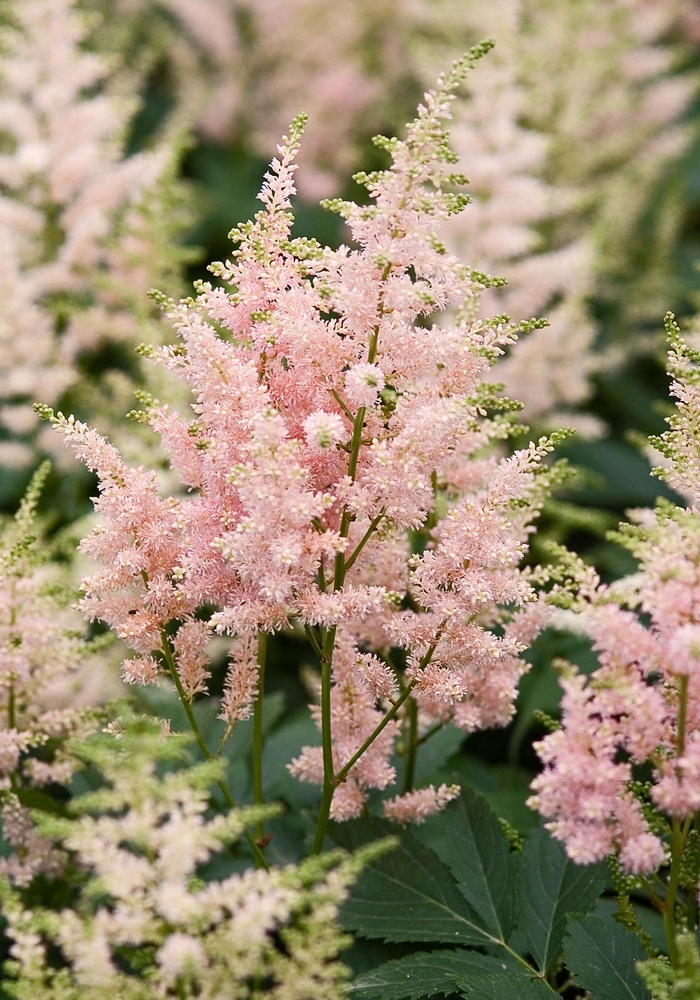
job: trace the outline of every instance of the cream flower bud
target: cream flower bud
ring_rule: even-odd
[[[165,982],[171,983],[184,973],[194,973],[200,969],[206,960],[202,943],[192,936],[180,933],[176,933],[169,936],[159,951],[157,958]]]
[[[304,420],[302,425],[305,433],[307,443],[310,448],[319,451],[332,448],[337,444],[347,440],[347,432],[343,419],[340,415],[323,411],[317,411],[312,413]]]
[[[354,405],[368,407],[374,405],[378,395],[385,386],[384,376],[380,368],[375,364],[362,363],[354,366],[345,374],[345,388],[347,397]]]

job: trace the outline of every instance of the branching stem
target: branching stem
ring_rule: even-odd
[[[674,818],[672,822],[671,843],[671,865],[664,907],[664,922],[669,956],[672,966],[677,967],[678,957],[676,941],[676,902],[681,869],[681,863],[692,821],[692,816],[681,825],[680,819]],[[685,749],[685,741],[688,695],[688,678],[686,674],[679,679],[679,710],[677,736],[677,758],[683,757]]]
[[[267,645],[267,634],[261,631],[258,636],[257,660],[258,664],[258,692],[253,711],[253,736],[252,759],[253,798],[255,805],[261,805],[263,800],[262,752],[263,746],[263,708],[264,686]],[[261,819],[256,822],[255,833],[259,842],[264,836],[263,821]]]
[[[380,733],[397,711],[405,697],[401,697],[369,739],[363,745],[353,759],[338,775],[334,774],[331,708],[332,666],[337,626],[323,629],[321,650],[312,644],[321,660],[321,722],[322,752],[324,772],[322,795],[312,853],[317,855],[322,849],[328,825],[333,794],[338,783],[343,780],[350,768]],[[366,413],[366,407],[360,406],[353,420],[353,431],[349,450],[348,475],[354,483],[356,477]],[[334,565],[333,590],[337,591],[343,588],[347,571],[376,529],[380,519],[375,519],[370,531],[365,535],[350,558],[346,559],[344,552],[340,551],[336,556]],[[342,513],[339,532],[340,538],[347,539],[355,516],[346,504]],[[379,322],[373,327],[368,346],[368,363],[374,363],[378,348]],[[391,270],[391,263],[386,263],[382,273],[382,282],[386,281]],[[378,310],[380,317],[383,313],[382,295],[380,293]],[[350,418],[348,410],[336,394],[336,399]]]
[[[403,779],[403,795],[413,790],[418,743],[418,712],[417,705],[414,699],[410,699],[407,708],[407,722],[405,740],[404,774]]]

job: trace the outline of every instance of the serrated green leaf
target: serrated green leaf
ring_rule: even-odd
[[[501,975],[472,977],[457,977],[456,985],[468,1000],[555,1000],[559,995],[542,981],[530,979],[523,975],[509,973]]]
[[[464,897],[481,919],[484,925],[494,936],[507,941],[513,928],[516,912],[516,857],[512,855],[497,818],[484,798],[469,787],[464,787],[458,799],[443,812],[442,821],[447,851],[446,861]]]
[[[438,942],[455,944],[480,945],[500,943],[483,925],[482,921],[460,893],[449,871],[436,855],[394,824],[374,819],[363,819],[341,824],[331,824],[330,836],[340,845],[351,851],[366,843],[391,835],[399,838],[399,847],[366,866],[341,911],[341,921],[344,927],[364,937],[379,938],[389,942]]]
[[[584,866],[575,864],[568,859],[561,844],[550,837],[544,829],[538,828],[529,835],[518,861],[519,912],[518,929],[541,972],[547,971],[557,959],[560,954],[566,928],[566,915],[572,913],[585,915],[595,904],[604,887],[606,877],[604,864]]]
[[[72,815],[65,804],[55,799],[51,796],[34,788],[16,789],[14,793],[22,805],[30,809],[34,809],[65,818],[71,818]]]
[[[416,1000],[442,993],[448,995],[455,992],[455,976],[497,975],[507,970],[508,966],[505,961],[465,949],[455,950],[439,950],[431,952],[419,952],[398,960],[390,961],[357,977],[349,987],[354,1000]]]
[[[594,915],[571,920],[565,940],[565,957],[566,965],[578,984],[589,992],[593,1000],[651,1000],[651,996],[636,968],[636,962],[649,958],[637,936],[613,920],[606,920]]]

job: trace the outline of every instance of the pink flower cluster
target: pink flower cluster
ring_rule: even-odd
[[[546,770],[534,780],[532,805],[550,820],[548,828],[565,843],[570,858],[586,864],[618,851],[623,868],[634,875],[655,870],[665,858],[663,813],[673,821],[694,816],[700,807],[700,530],[697,449],[694,445],[699,407],[697,355],[684,345],[674,324],[668,324],[671,341],[670,372],[676,377],[672,390],[679,401],[676,415],[669,419],[672,429],[655,442],[669,457],[672,467],[659,473],[672,482],[683,485],[696,502],[688,510],[660,502],[656,512],[636,512],[637,525],[624,525],[620,539],[640,562],[639,573],[611,588],[600,585],[578,605],[598,655],[600,666],[588,679],[572,670],[563,680],[562,728],[544,738],[538,748]],[[648,762],[654,767],[649,803],[640,800],[633,767]],[[650,618],[650,627],[642,625],[635,610],[624,608],[625,603]]]
[[[197,298],[165,304],[182,341],[149,353],[190,387],[193,412],[180,414],[155,402],[147,414],[189,495],[163,498],[152,473],[128,467],[105,439],[72,418],[54,418],[79,454],[100,478],[99,523],[82,547],[100,566],[84,583],[86,616],[103,619],[140,655],[125,666],[127,680],[151,684],[160,668],[166,626],[179,622],[172,649],[186,697],[206,689],[206,645],[213,629],[237,636],[222,708],[230,719],[241,718],[255,694],[253,652],[256,634],[302,625],[317,649],[332,659],[331,713],[335,770],[341,772],[380,723],[398,689],[413,691],[422,710],[440,721],[451,719],[466,730],[508,723],[523,663],[518,654],[545,619],[532,587],[518,567],[552,473],[541,462],[554,445],[546,438],[500,461],[486,446],[508,434],[507,422],[482,379],[518,329],[501,318],[436,326],[428,319],[441,309],[467,307],[489,281],[447,252],[432,233],[437,223],[463,207],[450,166],[453,158],[442,130],[457,85],[482,46],[460,63],[428,94],[404,140],[378,140],[393,158],[390,169],[362,177],[372,204],[332,203],[346,220],[355,244],[332,250],[292,234],[291,196],[301,124],[296,121],[262,187],[262,211],[231,234],[237,246],[228,262],[211,266],[224,285],[199,284]],[[392,720],[337,785],[332,812],[340,819],[359,814],[368,788],[384,788],[395,779],[390,758],[397,726]],[[291,767],[300,778],[320,782],[325,764],[317,747],[305,749]],[[390,653],[392,646],[405,650],[407,669],[398,677]],[[219,608],[205,624],[194,615],[204,604]]]

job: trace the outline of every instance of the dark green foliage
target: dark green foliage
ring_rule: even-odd
[[[509,965],[497,958],[462,949],[458,950],[439,950],[432,952],[418,952],[397,961],[390,961],[371,971],[357,977],[351,987],[353,1000],[372,1000],[380,995],[383,1000],[418,1000],[422,997],[441,993],[447,995],[455,991],[456,978],[480,977],[492,975],[499,975],[509,969]]]
[[[472,1000],[533,1000],[552,997],[571,973],[577,984],[590,991],[591,1000],[649,999],[634,964],[647,955],[638,940],[610,916],[588,918],[606,885],[606,865],[576,866],[566,856],[561,845],[539,827],[530,833],[521,851],[513,848],[485,798],[469,787],[439,816],[439,830],[428,837],[435,847],[436,854],[405,830],[399,831],[399,847],[371,862],[352,890],[340,916],[345,927],[361,938],[416,944],[416,951],[361,972],[351,987],[355,1000],[419,1000],[424,996],[461,994]],[[342,846],[351,850],[397,831],[396,825],[369,818],[331,827],[331,837]],[[601,994],[597,985],[605,963],[618,961],[616,978],[629,993]],[[600,938],[600,949],[590,967],[582,956],[585,934]],[[429,941],[453,947],[427,950]]]
[[[570,924],[565,943],[566,962],[577,982],[597,1000],[650,1000],[651,996],[636,968],[636,963],[647,957],[636,935],[615,922],[610,922],[593,915],[573,920]]]
[[[557,993],[545,983],[539,980],[528,979],[522,975],[508,973],[500,976],[466,977],[459,977],[456,982],[460,990],[469,1000],[555,1000]]]
[[[342,911],[342,920],[345,927],[361,936],[389,941],[411,941],[482,945],[490,944],[495,940],[459,891],[449,871],[436,855],[406,832],[401,830],[399,846],[389,854],[369,865],[358,881]],[[352,850],[379,838],[398,833],[396,826],[385,821],[366,819],[333,826],[331,835],[338,844]]]
[[[569,913],[585,913],[592,908],[604,888],[606,871],[604,864],[586,866],[576,865],[567,858],[561,844],[554,840],[541,828],[530,835],[519,858],[520,907],[518,929],[541,971],[547,971],[558,958],[566,929],[566,918]]]
[[[496,818],[483,797],[466,786],[457,801],[451,804],[444,814],[445,839],[448,845],[447,862],[462,894],[473,908],[487,929],[495,936],[507,941],[515,923],[517,899],[515,871],[516,855],[510,853],[509,845]]]
[[[521,852],[513,848],[484,797],[467,787],[433,823],[425,838],[434,848],[433,852],[406,830],[399,832],[399,847],[371,863],[355,885],[340,915],[344,926],[362,938],[416,943],[417,951],[362,972],[354,981],[351,994],[359,1000],[414,1000],[439,994],[449,996],[455,991],[475,1000],[534,1000],[555,995],[555,987],[567,978],[562,963],[567,920],[592,910],[605,886],[605,865],[578,866],[569,861],[560,845],[541,829],[532,831]],[[374,819],[332,825],[331,837],[350,850],[396,831],[396,825]],[[614,943],[627,932],[611,917],[597,918]],[[631,974],[623,962],[623,978],[633,990],[640,981],[632,961]],[[427,951],[428,941],[453,947]],[[639,959],[645,955],[639,944]],[[594,1000],[609,1000],[594,994]]]

